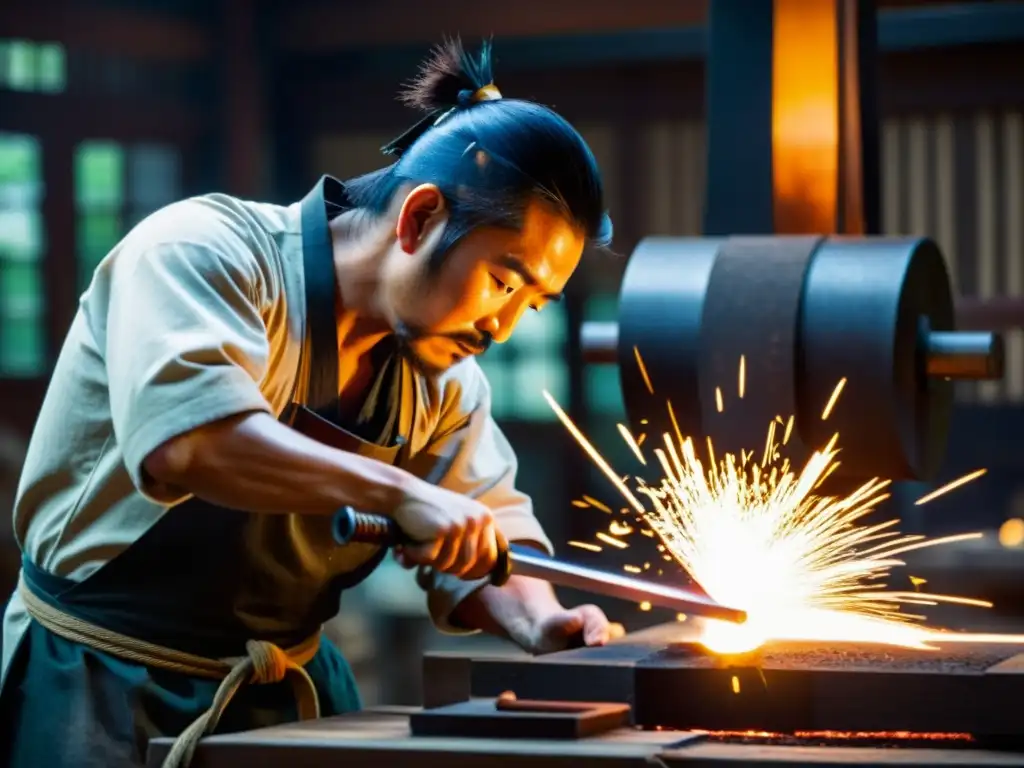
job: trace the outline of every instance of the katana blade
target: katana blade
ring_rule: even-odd
[[[739,623],[746,621],[745,611],[723,606],[697,592],[668,586],[587,567],[550,557],[527,547],[513,544],[499,554],[498,560],[491,574],[491,583],[500,586],[513,574],[540,579],[552,584],[638,603],[647,602],[652,605],[691,615]],[[409,542],[408,538],[393,519],[385,516],[358,512],[346,506],[336,514],[333,521],[333,535],[339,544],[362,542],[390,547]]]
[[[544,580],[555,585],[634,602],[647,602],[654,606],[672,610],[690,615],[741,623],[747,619],[744,611],[723,606],[696,592],[586,567],[547,556],[525,547],[513,544],[509,546],[510,573]]]

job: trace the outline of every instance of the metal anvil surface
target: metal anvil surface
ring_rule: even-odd
[[[695,621],[663,625],[629,635],[604,647],[572,650],[545,656],[475,657],[453,653],[428,655],[424,663],[425,705],[434,706],[466,696],[495,696],[506,690],[531,699],[620,701],[632,704],[634,723],[641,726],[722,731],[749,730],[789,733],[797,731],[923,732],[964,733],[980,737],[1024,739],[1024,722],[1015,703],[1024,700],[1024,654],[1020,645],[951,644],[930,652],[867,644],[769,643],[756,654],[732,658],[715,656],[694,643]]]

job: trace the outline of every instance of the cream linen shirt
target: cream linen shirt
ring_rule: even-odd
[[[292,400],[306,331],[300,204],[276,207],[217,194],[185,200],[157,211],[133,229],[99,265],[68,332],[35,427],[20,480],[14,512],[14,532],[23,552],[43,570],[77,581],[86,578],[142,536],[179,499],[158,501],[144,483],[141,468],[145,456],[168,439],[211,421],[246,412],[263,411],[278,417]],[[476,362],[468,359],[436,378],[419,381],[405,468],[443,487],[475,497],[494,509],[497,522],[509,540],[534,542],[551,551],[551,544],[533,514],[530,499],[515,489],[516,457],[490,414],[489,385]],[[460,632],[448,622],[453,607],[483,584],[434,575],[426,596],[434,623],[443,631]],[[4,613],[1,681],[30,620],[16,593]]]

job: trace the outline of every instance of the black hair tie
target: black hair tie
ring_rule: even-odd
[[[491,83],[475,90],[465,89],[460,90],[457,97],[457,106],[453,108],[443,108],[432,111],[404,133],[381,148],[383,155],[400,157],[409,149],[416,140],[450,113],[458,109],[465,109],[483,101],[500,100],[502,96],[499,90]]]

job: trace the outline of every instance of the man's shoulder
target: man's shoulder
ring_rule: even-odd
[[[258,255],[276,249],[268,247],[280,244],[282,238],[299,234],[298,219],[292,208],[244,200],[223,194],[210,194],[189,198],[160,208],[141,221],[129,234],[126,240],[137,246],[172,244],[189,245],[221,252],[244,250]]]
[[[296,208],[247,201],[220,193],[189,198],[160,208],[139,222],[114,249],[108,266],[155,258],[163,263],[162,269],[173,271],[178,264],[185,272],[198,271],[206,274],[231,275],[233,281],[260,286],[259,293],[272,303],[289,281],[284,274],[287,263],[293,261],[282,255],[301,246],[301,230]]]

